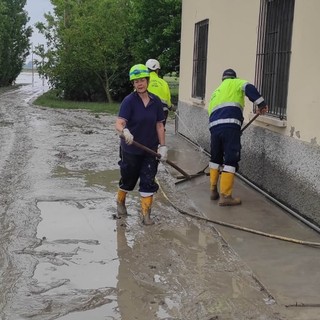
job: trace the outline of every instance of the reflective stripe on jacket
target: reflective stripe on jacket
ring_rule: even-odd
[[[244,80],[236,78],[234,79],[227,79],[223,80],[220,86],[214,91],[212,95],[209,103],[208,112],[210,119],[210,128],[217,125],[225,125],[232,126],[236,125],[241,127],[243,120],[243,110],[245,103],[245,89],[248,82]]]

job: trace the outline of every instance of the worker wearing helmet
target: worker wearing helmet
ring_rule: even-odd
[[[163,79],[159,77],[160,64],[158,60],[153,59],[149,59],[146,63],[146,65],[148,68],[150,72],[150,79],[148,89],[148,91],[156,95],[160,98],[163,105],[164,115],[165,113],[165,119],[164,124],[165,126],[166,122],[168,116],[169,110],[171,110],[172,106],[171,99],[171,95],[168,83]]]
[[[221,85],[212,93],[208,108],[210,132],[211,134],[211,156],[209,165],[210,169],[210,181],[211,199],[215,200],[219,199],[219,206],[232,206],[241,204],[240,198],[233,198],[232,195],[234,180],[234,175],[238,168],[238,163],[240,159],[241,141],[240,143],[241,132],[241,128],[243,121],[243,109],[245,105],[245,95],[257,106],[256,113],[263,114],[269,109],[264,99],[258,91],[256,87],[245,80],[237,78],[236,72],[232,69],[228,69],[223,72]],[[217,187],[219,177],[220,169],[222,169],[220,180],[220,196]]]
[[[127,215],[127,210],[125,204],[126,196],[128,192],[134,189],[139,179],[139,190],[141,198],[141,204],[142,222],[146,225],[150,225],[155,223],[150,216],[153,199],[153,194],[157,191],[159,187],[155,180],[159,162],[157,158],[138,147],[133,144],[133,140],[160,154],[161,160],[165,161],[167,157],[167,148],[165,145],[165,135],[163,123],[165,119],[161,101],[158,97],[147,90],[148,87],[150,74],[148,68],[142,64],[137,64],[130,69],[129,78],[132,83],[135,91],[125,97],[121,104],[116,124],[116,129],[123,139],[121,139],[120,150],[120,161],[119,161],[121,177],[119,183],[119,188],[117,196],[117,213],[118,217]]]

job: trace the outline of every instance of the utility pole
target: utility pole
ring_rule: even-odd
[[[32,73],[32,86],[34,86],[34,65],[33,50],[33,42],[32,44],[32,48],[31,57],[32,61],[31,59]]]
[[[45,76],[43,74],[42,79],[42,87],[44,87]],[[42,57],[42,68],[44,65],[44,57]]]

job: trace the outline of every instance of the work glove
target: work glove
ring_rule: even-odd
[[[161,155],[160,161],[161,161],[165,162],[167,159],[167,154],[168,150],[166,146],[164,145],[159,145],[158,148],[157,153]]]
[[[256,113],[262,115],[264,115],[267,111],[268,113],[268,107],[266,104],[266,106],[259,108],[258,108]]]
[[[128,144],[129,145],[133,143],[133,139],[134,139],[133,135],[132,135],[129,130],[130,129],[124,128],[122,132],[122,134],[125,140],[126,144]]]

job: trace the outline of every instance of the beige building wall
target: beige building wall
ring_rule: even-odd
[[[220,84],[222,71],[230,67],[235,69],[239,77],[254,83],[257,36],[260,2],[259,0],[197,0],[183,0],[182,15],[180,78],[183,84],[179,88],[179,100],[196,105],[203,108],[207,108],[212,91]],[[255,124],[284,135],[315,144],[320,144],[320,128],[318,121],[320,114],[320,96],[318,92],[318,76],[320,72],[320,46],[320,41],[316,40],[320,31],[320,21],[317,16],[320,11],[320,0],[296,0],[292,44],[292,51],[287,106],[287,122],[277,121],[269,117],[262,117]],[[209,19],[209,31],[206,96],[204,101],[191,98],[192,84],[192,69],[194,36],[194,27],[196,23],[205,19]],[[244,114],[247,122],[251,117],[252,104],[247,99]]]
[[[221,82],[221,76],[224,70],[228,68],[232,68],[236,70],[238,76],[251,82],[254,83],[255,59],[259,5],[259,1],[255,0],[245,0],[245,9],[243,0],[203,0],[199,1],[189,0],[183,0],[182,11],[181,53],[180,70],[180,77],[186,85],[179,86],[179,99],[188,103],[194,103],[199,106],[207,109],[209,100],[212,92]],[[204,101],[196,100],[191,98],[192,84],[193,48],[194,44],[193,39],[195,23],[209,18],[209,35],[208,50],[207,75],[206,96]],[[245,112],[248,115],[251,110],[253,105],[248,102]]]
[[[320,69],[320,43],[319,39],[320,33],[320,21],[319,17],[320,9],[320,1],[316,0],[296,0],[295,5],[295,10],[292,45],[292,55],[290,69],[290,75],[288,99],[288,113],[287,130],[286,134],[291,135],[296,138],[314,144],[320,145],[320,127],[319,123],[320,117],[320,85],[319,81]]]
[[[320,31],[320,0],[295,0],[294,16],[287,104],[287,120],[282,120],[267,116],[261,116],[242,134],[242,150],[239,173],[292,209],[320,225],[320,148],[320,88],[318,79],[320,74],[320,43],[318,35]],[[220,84],[223,70],[230,68],[235,69],[239,77],[254,83],[260,0],[182,0],[182,23],[179,97],[177,123],[177,132],[191,140],[205,150],[210,152],[210,133],[208,127],[207,107],[212,91]],[[191,98],[194,39],[195,24],[205,19],[209,19],[208,50],[207,60],[206,93],[203,101]],[[246,123],[252,116],[252,103],[247,99],[244,114]]]

